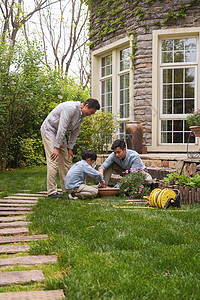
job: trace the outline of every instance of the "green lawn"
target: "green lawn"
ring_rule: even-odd
[[[43,254],[58,254],[58,263],[52,266],[42,266],[46,279],[44,283],[0,288],[0,292],[12,290],[58,289],[63,288],[67,299],[142,299],[200,299],[200,206],[182,206],[180,210],[146,209],[124,209],[113,207],[124,204],[124,199],[116,197],[112,199],[101,199],[78,201],[71,201],[63,199],[55,200],[43,197],[38,203],[31,217],[30,231],[35,234],[47,233],[49,237],[46,241],[32,242],[30,253],[34,255]],[[0,173],[0,190],[5,194],[27,189],[34,191],[45,190],[46,171],[44,167],[38,167],[4,173]],[[18,266],[7,270],[24,270],[26,267]]]

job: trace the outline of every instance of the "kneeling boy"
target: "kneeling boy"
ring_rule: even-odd
[[[69,198],[74,200],[78,199],[77,195],[78,196],[83,199],[97,196],[98,192],[98,188],[91,186],[85,184],[86,179],[87,175],[88,175],[93,178],[98,182],[100,182],[103,187],[105,186],[105,181],[104,183],[103,177],[100,172],[91,167],[96,160],[97,156],[94,150],[85,150],[82,154],[82,160],[76,163],[71,167],[66,176],[65,181],[65,186],[66,190],[70,193]]]

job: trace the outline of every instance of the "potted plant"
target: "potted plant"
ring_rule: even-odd
[[[196,137],[200,137],[200,108],[199,108],[192,113],[187,116],[186,122],[190,129],[195,135]]]

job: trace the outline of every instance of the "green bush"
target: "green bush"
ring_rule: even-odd
[[[167,177],[164,177],[163,180],[166,185],[179,185],[184,187],[187,186],[191,186],[196,188],[200,188],[200,175],[198,174],[197,174],[193,177],[186,177],[188,176],[181,174],[183,175],[176,174],[178,173],[175,173],[171,174],[167,174]]]
[[[123,196],[123,195],[130,196],[130,198],[135,199],[140,199],[144,197],[142,196],[148,196],[150,192],[150,188],[147,186],[145,186],[145,182],[146,174],[142,172],[130,172],[127,170],[126,169],[125,174],[119,181],[119,185],[121,185],[120,191],[119,194]]]
[[[45,157],[43,148],[43,144],[41,139],[33,138],[25,138],[27,139],[22,139],[19,144],[20,144],[19,159],[19,167],[32,166],[36,166],[45,164]]]
[[[40,132],[40,128],[42,123],[50,111],[58,104],[63,101],[76,100],[84,102],[88,97],[88,92],[83,90],[71,79],[62,79],[59,73],[51,70],[47,70],[42,64],[44,55],[40,48],[34,43],[27,46],[25,43],[17,44],[12,49],[6,41],[0,44],[0,134],[1,138],[0,143],[0,171],[10,167],[14,168],[19,166],[30,164],[31,162],[36,163],[36,158],[32,158],[32,153],[29,148],[30,144],[29,142],[32,136],[37,140],[41,139]],[[37,160],[42,161],[44,160],[40,157],[41,151]],[[39,154],[34,147],[35,156]]]
[[[75,159],[80,161],[82,151],[85,150],[92,149],[96,151],[96,153],[103,153],[108,151],[108,146],[112,141],[112,137],[118,128],[118,124],[117,119],[113,114],[100,111],[97,111],[93,116],[84,118],[74,149]]]

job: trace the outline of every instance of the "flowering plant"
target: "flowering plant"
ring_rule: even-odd
[[[81,159],[81,152],[84,150],[91,149],[95,150],[97,154],[106,152],[107,154],[108,147],[112,142],[112,136],[117,130],[119,125],[116,116],[112,114],[107,112],[98,111],[90,117],[84,117],[81,127],[74,149],[75,159],[77,160]]]
[[[197,110],[187,116],[186,122],[188,125],[189,126],[200,126],[200,108],[197,109]]]
[[[142,172],[141,173],[139,169],[129,169],[131,170],[127,170],[124,172],[125,174],[119,181],[119,185],[121,185],[120,191],[119,194],[128,196],[132,199],[140,199],[144,197],[142,196],[146,196],[149,195],[150,191],[150,188],[146,186],[145,185],[146,174]]]

